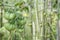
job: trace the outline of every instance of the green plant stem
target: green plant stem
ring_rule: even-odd
[[[11,32],[10,30],[10,35],[9,40],[12,40]]]

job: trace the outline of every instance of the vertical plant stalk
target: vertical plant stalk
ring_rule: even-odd
[[[0,23],[1,21],[0,28],[2,27],[3,15],[3,0],[1,0],[1,16],[0,16],[1,18],[0,21],[1,19]],[[2,40],[3,37],[0,33],[0,40]]]
[[[47,19],[46,15],[48,14],[46,13],[47,9],[46,10],[47,6],[46,0],[44,0],[44,5],[43,16],[43,40],[46,40],[46,25],[45,24],[47,20],[45,19]]]
[[[60,40],[60,20],[58,15],[57,26],[57,40]],[[59,16],[60,12],[60,0],[56,0],[58,1],[58,6],[57,4],[58,8],[57,6],[58,14]]]
[[[10,32],[9,40],[12,40],[11,31]]]
[[[1,0],[1,27],[2,27],[3,15],[3,0]]]
[[[33,40],[35,40],[35,24],[33,20],[32,24],[33,30]]]
[[[42,30],[41,26],[42,27],[41,25],[43,21],[43,15],[42,17],[44,5],[44,0],[38,0],[38,6],[37,4],[38,9],[37,13],[38,19],[38,27],[39,25],[38,30],[38,35],[39,33],[38,38],[40,40],[42,40],[41,36],[42,37],[41,35],[43,34],[41,34],[42,32],[41,28]]]
[[[39,37],[40,39],[39,35],[40,37],[39,31],[40,33],[39,21],[39,17],[38,6],[38,0],[35,1],[35,6],[36,18],[36,40],[40,40]]]
[[[51,20],[52,22],[51,15],[51,11],[52,13],[51,9],[52,11],[51,6],[52,8],[51,3],[52,0],[48,0],[48,9],[47,10],[49,14],[48,15],[49,17],[48,18],[49,22],[48,22],[50,26],[52,23]],[[52,40],[52,37],[51,32],[52,32],[50,28],[52,26],[47,27],[50,29],[48,29],[49,31],[48,32],[50,36],[49,40]]]
[[[32,22],[34,21],[32,17],[33,12],[31,11],[33,11],[31,7],[31,4],[29,7],[29,11],[30,15],[29,13],[31,22],[32,25],[31,30],[31,39],[34,40],[35,40],[35,34],[34,36],[35,33],[35,29],[34,31],[35,27],[35,23]],[[33,4],[33,6],[34,6],[34,5]]]

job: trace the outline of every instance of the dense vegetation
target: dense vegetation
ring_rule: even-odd
[[[56,31],[56,27],[58,16],[57,18],[58,14],[57,16],[57,10],[56,12],[57,8],[57,0],[50,0],[48,1],[46,0],[47,1],[41,0],[42,1],[38,0],[34,1],[36,0],[4,0],[2,1],[4,2],[0,1],[0,10],[1,8],[0,16],[0,20],[1,18],[0,23],[0,28],[1,26],[0,31],[0,40],[36,40],[34,39],[39,40],[48,40],[48,39],[52,40],[56,40],[56,35],[57,37]]]

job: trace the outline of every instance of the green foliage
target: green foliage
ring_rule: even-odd
[[[13,13],[8,13],[8,12],[4,14],[5,19],[9,20],[14,19],[16,15]]]
[[[58,1],[56,0],[52,0],[52,6],[53,8],[57,8],[57,5]]]
[[[16,28],[16,26],[12,24],[8,23],[7,23],[3,25],[5,26],[4,27],[9,31],[15,30]]]
[[[32,35],[32,31],[33,29],[32,29],[32,21],[34,21],[35,22],[35,26],[36,28],[35,29],[37,29],[37,27],[36,27],[36,13],[35,10],[37,11],[37,8],[35,9],[35,7],[34,7],[34,1],[33,0],[31,1],[31,0],[20,0],[20,1],[17,0],[18,2],[16,2],[14,0],[10,0],[10,2],[7,1],[7,0],[5,0],[7,2],[3,4],[7,6],[4,6],[4,13],[3,13],[3,18],[9,22],[3,23],[3,27],[2,28],[0,28],[0,39],[1,37],[3,38],[1,40],[31,40],[33,35]],[[51,37],[52,40],[56,39],[56,23],[57,23],[57,13],[54,13],[52,12],[50,13],[47,11],[47,13],[44,13],[42,12],[42,16],[40,16],[41,14],[39,14],[39,11],[41,12],[40,10],[38,10],[38,13],[39,15],[38,15],[38,23],[39,23],[39,28],[41,28],[39,30],[42,29],[41,32],[39,31],[37,32],[37,30],[35,30],[36,31],[36,37],[40,38],[40,36],[39,35],[42,35],[42,34],[40,34],[40,33],[43,33],[43,30],[45,31],[45,33],[46,35],[44,35],[44,37],[49,38]],[[52,7],[53,7],[53,9],[56,9],[57,6],[56,0],[52,0]],[[50,33],[48,33],[49,28],[51,32]],[[46,29],[44,30],[44,29],[42,29],[43,28],[45,27]],[[14,2],[11,2],[11,1],[14,1]],[[30,18],[30,16],[33,16]],[[44,19],[41,21],[41,19]],[[30,7],[31,9],[28,8]],[[24,34],[26,32],[26,34]],[[0,4],[1,4],[1,1]],[[10,3],[13,3],[13,4]],[[13,5],[15,5],[13,6]],[[34,12],[32,13],[32,12]],[[60,17],[60,15],[59,16]],[[37,35],[37,34],[39,34]],[[33,3],[32,2],[33,2]],[[36,4],[36,3],[35,3]],[[12,6],[11,6],[12,5]],[[40,8],[39,9],[40,9]],[[43,10],[42,10],[43,11]],[[30,11],[31,11],[31,12]],[[1,18],[0,19],[1,19]],[[31,19],[32,18],[32,19]],[[4,20],[3,20],[4,21]],[[31,32],[30,32],[31,31]],[[39,32],[40,32],[40,33]],[[53,35],[52,34],[53,34]],[[31,36],[32,35],[32,36]],[[52,36],[51,35],[52,35]],[[39,37],[38,36],[39,36]],[[42,37],[41,38],[42,38]]]

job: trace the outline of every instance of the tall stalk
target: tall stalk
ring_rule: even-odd
[[[3,22],[3,0],[0,0],[1,4],[1,13],[0,18],[1,16],[0,23],[1,21],[0,26],[1,28],[3,25],[2,20]],[[2,40],[2,35],[0,33],[0,40]]]
[[[36,14],[36,33],[37,31],[36,36],[36,40],[40,40],[39,37],[40,28],[39,27],[39,19],[38,15],[39,17],[38,8],[38,0],[34,1],[36,2],[35,8]]]
[[[33,20],[32,24],[33,30],[33,40],[35,40],[35,24]]]
[[[58,16],[57,25],[57,40],[60,40],[60,21],[59,16]],[[57,4],[58,8],[57,6],[58,11],[58,15],[60,14],[60,0],[56,0],[58,1],[58,6]]]
[[[2,28],[2,24],[3,16],[3,0],[1,0],[1,20],[0,18],[1,22],[1,26]]]

